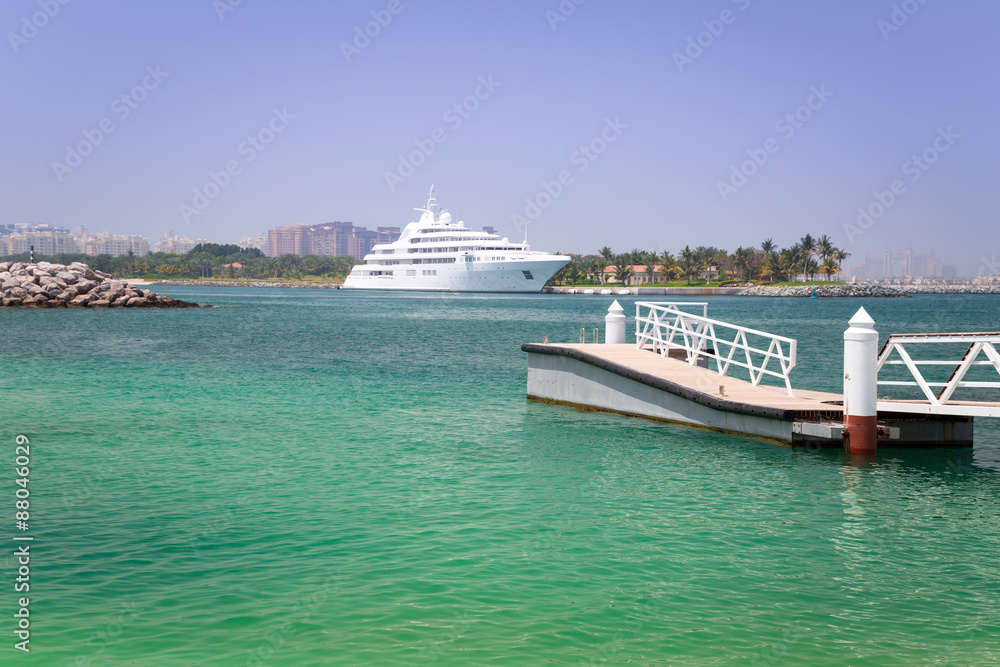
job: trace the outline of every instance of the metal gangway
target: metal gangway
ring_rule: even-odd
[[[1000,355],[997,348],[1000,343],[1000,332],[985,333],[922,333],[890,335],[878,355],[877,369],[880,374],[886,367],[905,366],[912,378],[907,380],[895,380],[877,379],[878,386],[901,386],[918,387],[927,400],[890,400],[886,398],[877,401],[877,410],[908,413],[984,417],[1000,417],[1000,401],[977,401],[955,400],[955,393],[959,388],[978,389],[1000,389],[1000,381],[965,380],[970,371],[977,367],[992,366],[1000,375]],[[951,373],[946,381],[928,381],[920,367],[952,367]],[[961,359],[941,359],[942,354],[947,355],[943,347],[957,344],[967,345]],[[922,354],[916,358],[918,349]],[[926,358],[933,355],[939,358]]]
[[[707,317],[707,302],[636,302],[636,348],[648,348],[666,357],[672,349],[684,351],[685,360],[694,367],[702,359],[715,361],[716,371],[725,377],[733,366],[747,369],[753,386],[759,386],[765,375],[783,380],[789,396],[793,396],[789,375],[796,364],[797,341],[793,339],[712,319]],[[701,309],[701,314],[686,312],[683,308]]]

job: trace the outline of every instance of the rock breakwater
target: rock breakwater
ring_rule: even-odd
[[[66,265],[43,262],[34,263],[0,262],[0,307],[33,307],[44,308],[59,307],[82,308],[139,308],[143,307],[176,308],[198,307],[198,304],[187,302],[156,294],[152,291],[131,286],[126,281],[114,280],[110,274],[94,270],[85,264],[76,262]]]
[[[815,288],[816,297],[877,297],[887,298],[907,297],[905,293],[895,288],[878,285],[842,285],[800,286],[770,286],[762,285],[747,289],[740,293],[740,296],[781,297],[811,297]]]
[[[989,294],[993,295],[1000,294],[1000,285],[984,285],[966,284],[964,285],[903,285],[898,288],[908,294]]]

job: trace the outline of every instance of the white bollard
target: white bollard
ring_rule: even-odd
[[[877,357],[878,333],[873,327],[874,321],[862,306],[849,322],[850,326],[844,333],[844,421],[848,434],[845,448],[849,454],[875,455],[877,446]]]
[[[626,341],[626,317],[624,314],[624,310],[616,299],[608,310],[605,320],[606,327],[605,344],[624,344]]]

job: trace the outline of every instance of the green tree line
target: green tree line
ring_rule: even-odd
[[[572,260],[556,273],[550,282],[554,284],[604,284],[610,266],[614,282],[628,283],[638,268],[652,283],[655,274],[658,281],[675,281],[685,279],[689,285],[711,267],[718,271],[718,281],[767,282],[791,281],[802,275],[814,280],[819,274],[829,280],[842,272],[842,263],[850,254],[835,246],[827,235],[816,238],[807,234],[798,241],[787,247],[778,247],[771,238],[764,240],[759,247],[739,247],[732,252],[709,246],[699,246],[693,249],[687,246],[675,254],[668,251],[661,253],[636,249],[622,253],[616,253],[606,246],[595,254],[570,254]]]
[[[49,256],[35,254],[34,260],[63,264],[80,262],[119,278],[178,279],[210,278],[221,279],[300,279],[310,276],[341,282],[357,260],[351,257],[312,255],[283,255],[273,258],[266,257],[258,248],[242,249],[232,243],[227,245],[208,243],[198,245],[186,254],[154,253],[140,257],[131,253],[115,257],[109,255],[61,254]],[[4,261],[29,261],[29,253],[4,257]]]

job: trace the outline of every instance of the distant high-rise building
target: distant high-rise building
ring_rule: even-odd
[[[354,237],[356,240],[356,246],[350,256],[359,259],[370,253],[373,246],[379,242],[380,232],[373,230],[368,230],[364,227],[354,227]]]
[[[953,277],[955,270],[953,265],[946,265],[937,257],[933,249],[923,255],[918,255],[914,253],[912,246],[908,244],[902,252],[893,252],[891,248],[886,248],[882,255],[881,260],[874,258],[870,255],[865,255],[864,260],[852,268],[851,273],[858,278],[924,277],[931,278]]]
[[[308,254],[338,256],[347,256],[350,251],[350,239],[354,228],[353,223],[338,221],[314,225],[310,229],[310,242],[308,252],[302,254]]]
[[[250,236],[242,238],[237,241],[237,245],[244,250],[255,248],[260,250],[266,254],[267,242],[267,235],[262,233],[255,236]]]
[[[308,254],[310,239],[310,228],[305,225],[297,225],[276,228],[268,231],[268,249],[267,254],[272,257],[288,254],[303,255]]]
[[[177,236],[172,230],[168,230],[155,245],[155,251],[164,253],[175,254],[185,254],[194,249],[197,245],[210,242],[205,239],[193,239],[187,236]]]
[[[355,227],[352,222],[335,221],[313,225],[298,225],[274,228],[267,232],[267,245],[266,254],[271,257],[287,254],[308,255],[306,254],[359,257],[380,237],[391,238],[394,229],[398,239],[398,228],[385,228],[385,232],[371,232],[362,227]]]
[[[401,235],[401,229],[398,227],[390,227],[380,226],[376,228],[379,235],[377,243],[384,244],[392,243],[399,239]]]
[[[76,240],[69,233],[67,229],[63,231],[42,231],[16,232],[0,238],[0,247],[4,255],[27,253],[33,250],[36,255],[44,255],[48,256],[60,254],[72,254],[81,252]]]

